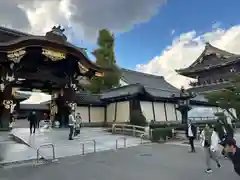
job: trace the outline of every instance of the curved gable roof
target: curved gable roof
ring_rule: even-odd
[[[122,80],[129,84],[140,84],[145,87],[154,88],[160,90],[166,90],[175,91],[179,91],[179,89],[178,89],[166,81],[163,76],[160,76],[149,74],[144,73],[132,70],[122,68],[121,71]]]

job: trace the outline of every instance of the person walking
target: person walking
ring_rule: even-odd
[[[34,111],[32,111],[28,117],[29,124],[30,126],[30,134],[34,133],[35,134],[36,127],[37,123],[37,119],[36,112]],[[33,128],[33,132],[32,130]]]
[[[220,141],[221,142],[223,142],[227,136],[227,132],[225,128],[224,123],[222,120],[218,120],[215,127],[216,127],[216,130],[218,134]],[[221,154],[224,156],[222,157],[226,157],[226,154],[224,152],[224,147],[221,152]]]
[[[211,173],[212,171],[211,165],[210,163],[211,159],[215,161],[217,163],[217,167],[220,168],[221,166],[218,156],[217,151],[218,151],[219,139],[218,135],[216,131],[216,128],[213,129],[206,124],[205,127],[202,132],[200,136],[201,138],[201,143],[204,148],[205,153],[206,157],[206,164],[207,168],[205,172],[207,173]]]
[[[221,143],[222,146],[224,146],[224,150],[228,155],[228,156],[232,162],[234,167],[234,171],[240,176],[240,149],[236,144],[236,143],[235,139],[231,138],[228,138],[226,139],[222,142]]]
[[[82,120],[80,113],[78,112],[75,118],[76,119],[75,128],[74,136],[78,136],[80,133],[80,131]]]
[[[68,122],[69,130],[69,138],[67,139],[72,140],[73,140],[73,134],[76,121],[75,120],[73,113],[73,111],[70,111],[69,118],[69,124]]]
[[[195,152],[194,140],[195,140],[197,132],[197,129],[195,125],[193,125],[191,121],[189,121],[186,129],[186,135],[189,140],[189,143],[191,147],[191,150],[188,152]]]

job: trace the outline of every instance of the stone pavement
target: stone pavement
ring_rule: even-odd
[[[60,163],[54,164],[41,165],[37,167],[27,166],[3,169],[0,169],[0,180],[40,180],[44,179],[59,180],[75,180],[77,179],[90,180],[156,180],[224,180],[228,179],[237,180],[240,178],[233,172],[232,165],[229,160],[222,160],[223,167],[219,169],[212,161],[213,173],[207,175],[204,171],[206,167],[204,160],[204,152],[199,148],[197,148],[197,153],[188,153],[188,148],[184,146],[180,146],[163,144],[148,144],[115,151],[106,151],[93,154],[89,154],[85,156],[74,156],[65,158],[60,160]]]
[[[82,128],[81,131],[80,136],[75,139],[71,141],[68,140],[68,136],[69,130],[67,129],[53,129],[50,131],[37,131],[35,135],[30,135],[29,129],[17,128],[12,131],[12,135],[23,141],[27,144],[36,152],[40,145],[49,143],[53,143],[55,145],[56,155],[57,158],[82,154],[82,143],[85,142],[85,154],[94,152],[94,148],[92,140],[96,140],[96,151],[112,150],[116,149],[116,140],[125,137],[122,135],[114,135],[108,132],[106,132],[101,128]],[[140,144],[140,138],[138,138],[127,136],[127,140],[126,143],[127,147],[136,146]],[[52,148],[40,148],[40,155],[46,159],[52,158]],[[123,147],[123,138],[119,142],[119,148]]]
[[[8,132],[0,132],[0,165],[6,164],[13,163],[26,160],[26,159],[30,160],[31,159],[35,159],[36,157],[36,152],[31,148],[23,144],[20,144],[11,139]]]

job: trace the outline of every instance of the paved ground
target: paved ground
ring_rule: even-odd
[[[29,130],[30,129],[19,128],[12,130],[12,134],[20,139],[21,139],[36,151],[41,144],[52,143],[55,145],[56,153],[57,158],[69,156],[82,154],[82,143],[85,142],[85,153],[91,153],[94,151],[93,140],[97,141],[96,142],[96,151],[103,151],[107,150],[116,149],[116,140],[119,139],[119,148],[123,147],[124,143],[123,139],[124,135],[114,135],[110,133],[106,132],[101,128],[82,128],[81,131],[80,136],[75,139],[71,141],[68,140],[68,136],[69,130],[67,129],[53,129],[50,131],[37,131],[35,135],[30,135]],[[136,146],[140,144],[140,138],[137,138],[128,136],[126,143],[127,147]],[[42,148],[39,153],[45,158],[52,158],[52,152],[51,148]]]
[[[0,164],[12,163],[14,162],[23,161],[27,159],[35,159],[36,157],[36,152],[31,148],[23,144],[18,143],[16,142],[11,138],[10,137],[8,132],[0,132]]]
[[[188,154],[188,147],[162,144],[156,144],[148,145],[143,145],[126,149],[121,149],[117,151],[106,151],[93,154],[89,154],[85,156],[75,156],[62,159],[59,164],[54,164],[42,165],[37,167],[27,166],[17,167],[9,169],[0,169],[0,180],[40,180],[44,179],[59,180],[74,180],[78,179],[89,180],[148,180],[181,180],[179,179],[188,180],[225,180],[227,179],[236,180],[240,178],[233,172],[231,163],[227,160],[223,160],[222,163],[223,167],[220,169],[216,168],[216,164],[212,163],[213,173],[209,174],[204,173],[205,166],[204,161],[204,155],[202,150],[198,148],[196,154]]]

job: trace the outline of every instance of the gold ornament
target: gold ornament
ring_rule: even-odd
[[[11,100],[3,100],[3,104],[5,108],[6,109],[10,109],[13,104],[13,101]]]
[[[44,49],[42,49],[42,54],[49,58],[53,61],[56,61],[61,60],[66,58],[66,55],[64,53],[60,52],[47,49],[42,48]]]
[[[7,52],[7,56],[9,60],[14,62],[15,63],[19,63],[22,58],[26,53],[25,49],[21,48],[22,49],[15,49],[17,50]]]

